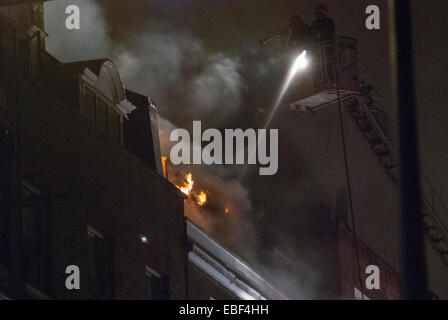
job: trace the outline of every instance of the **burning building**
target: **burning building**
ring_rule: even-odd
[[[155,107],[150,98],[123,87],[119,72],[112,61],[107,59],[62,63],[45,50],[45,36],[41,3],[0,7],[0,106],[1,110],[0,163],[0,189],[1,212],[0,221],[0,290],[4,297],[15,299],[151,299],[224,298],[247,299],[280,298],[284,297],[238,258],[220,245],[184,217],[184,201],[188,196],[193,197],[197,206],[204,206],[208,200],[206,191],[193,189],[193,179],[191,173],[177,187],[166,179],[166,161],[161,157]],[[80,269],[81,283],[79,290],[68,290],[65,284],[69,265]]]
[[[299,56],[273,113],[268,118],[273,126],[294,128],[293,133],[279,138],[280,146],[286,151],[275,176],[251,181],[256,206],[266,206],[264,199],[271,198],[270,204],[255,222],[253,229],[262,230],[261,254],[267,256],[273,251],[274,266],[286,267],[277,274],[274,267],[259,273],[248,263],[234,254],[232,244],[241,248],[241,242],[228,240],[236,233],[241,211],[249,209],[248,193],[238,181],[222,181],[217,177],[210,178],[195,167],[173,168],[161,150],[156,108],[148,96],[123,87],[120,75],[112,59],[103,59],[63,63],[46,51],[41,3],[21,0],[32,4],[0,8],[0,150],[0,210],[0,290],[9,298],[176,299],[283,299],[291,296],[309,298],[309,295],[297,295],[309,278],[319,277],[319,291],[312,282],[309,292],[316,292],[313,298],[335,298],[396,299],[401,297],[400,230],[395,144],[383,121],[385,115],[369,92],[369,86],[360,81],[357,69],[357,42],[352,38],[338,37],[336,61],[328,57],[331,47],[311,48]],[[441,298],[447,297],[447,232],[441,217],[445,209],[431,184],[425,179],[421,196],[424,204],[423,217],[427,240],[426,249],[430,289]],[[220,92],[223,84],[207,72],[189,84],[200,84],[187,102],[203,107],[213,100],[199,99],[203,88],[216,81],[213,93]],[[218,54],[209,59],[219,61],[210,69],[229,70],[233,90],[242,87],[236,63]],[[83,274],[80,291],[65,288],[66,266],[77,265]],[[368,265],[376,265],[381,271],[381,289],[369,291],[363,285]],[[240,90],[230,101],[218,94],[219,106],[208,117],[216,117],[228,103],[231,110],[241,103]],[[188,36],[182,44],[196,50],[201,46]],[[289,288],[287,294],[276,289],[278,282]],[[287,253],[276,247],[286,243],[292,249]],[[311,264],[310,272],[302,272],[303,262]],[[318,191],[301,187],[311,181]],[[145,57],[155,45],[141,50]],[[201,69],[199,60],[190,69]],[[134,68],[136,72],[141,61],[136,58]],[[332,75],[335,64],[342,71]],[[239,114],[249,115],[251,107]],[[255,91],[270,91],[258,86]],[[298,274],[302,276],[298,282],[293,277]]]
[[[83,298],[100,299],[119,298],[184,298],[185,257],[183,195],[163,178],[157,142],[157,128],[152,120],[153,108],[148,98],[123,88],[120,77],[113,63],[106,59],[63,64],[46,52],[43,27],[35,17],[35,4],[2,8],[1,21],[3,117],[2,148],[3,152],[2,171],[8,179],[2,180],[2,264],[6,280],[4,289],[11,298],[37,298],[54,297],[70,299]],[[83,280],[79,290],[68,291],[64,285],[65,270],[68,265],[78,265]]]

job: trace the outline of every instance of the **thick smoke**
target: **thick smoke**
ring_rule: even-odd
[[[202,42],[186,31],[175,30],[172,25],[165,22],[152,22],[148,28],[149,32],[142,33],[117,46],[112,59],[119,69],[126,86],[149,96],[155,101],[159,111],[159,132],[162,155],[169,158],[169,152],[174,143],[169,140],[170,133],[177,127],[190,128],[193,120],[201,120],[203,126],[224,127],[241,111],[244,87],[243,82],[242,66],[239,58],[206,48]],[[252,206],[249,196],[249,191],[235,178],[238,166],[204,166],[200,165],[184,166],[173,166],[168,163],[168,178],[174,185],[182,185],[186,174],[192,172],[195,183],[193,191],[203,190],[208,194],[207,204],[201,207],[196,204],[193,197],[185,202],[185,211],[187,216],[228,246],[241,250],[241,245],[237,248],[241,234],[248,234],[242,230]],[[252,243],[246,239],[245,243]]]
[[[45,28],[49,34],[46,44],[46,49],[63,62],[93,59],[106,56],[110,50],[110,40],[107,35],[106,26],[104,22],[101,9],[92,0],[59,0],[44,3],[45,23]],[[80,9],[80,30],[68,30],[65,26],[65,20],[67,16],[65,11],[68,5],[77,5]]]
[[[179,31],[165,23],[152,23],[148,32],[132,38],[126,43],[121,45],[114,53],[113,60],[119,69],[125,83],[129,87],[151,96],[159,107],[159,113],[181,127],[190,124],[193,120],[198,120],[218,126],[222,125],[241,108],[242,98],[242,77],[240,73],[241,66],[238,59],[222,53],[212,52],[205,49],[201,41],[186,31]]]
[[[242,47],[236,52],[212,49],[188,31],[179,29],[166,21],[151,21],[145,30],[114,44],[112,59],[116,64],[126,86],[149,96],[154,100],[160,113],[159,124],[162,155],[168,156],[173,143],[169,141],[169,133],[177,127],[191,129],[192,120],[202,120],[202,128],[262,127],[265,116],[269,113],[276,90],[283,77],[285,62],[280,55],[261,51],[256,41]],[[206,166],[202,165],[174,166],[167,163],[168,179],[175,185],[182,185],[186,173],[192,173],[194,181],[193,193],[185,203],[185,214],[193,221],[228,248],[248,260],[251,265],[290,296],[297,298],[310,298],[316,290],[316,284],[319,279],[317,272],[300,257],[295,254],[290,243],[280,240],[278,229],[266,235],[266,230],[274,230],[278,221],[268,227],[262,217],[267,216],[267,221],[272,221],[272,212],[265,213],[268,209],[263,207],[266,200],[253,205],[252,201],[259,201],[259,196],[250,193],[259,191],[249,184],[243,185],[237,178],[242,166]],[[194,192],[205,191],[208,196],[206,206],[198,206],[195,201]],[[284,204],[298,197],[287,190],[284,194]],[[279,257],[279,251],[288,252],[289,260]],[[259,238],[272,237],[268,246]]]
[[[206,124],[217,127],[234,123],[242,125],[262,125],[265,111],[262,107],[271,102],[259,103],[265,96],[252,91],[244,101],[253,103],[249,109],[244,110],[241,104],[242,96],[247,93],[247,88],[259,79],[263,79],[275,88],[275,75],[282,66],[281,55],[260,54],[258,48],[249,48],[238,58],[231,58],[221,53],[208,53],[201,43],[190,34],[168,32],[165,39],[159,32],[155,37],[145,34],[139,42],[131,41],[130,50],[121,48],[115,60],[126,82],[149,95],[158,101],[159,111],[165,116],[159,116],[159,132],[162,155],[169,156],[170,149],[175,144],[169,140],[169,134],[178,126],[189,127],[192,120],[202,120]],[[279,206],[263,208],[264,201],[253,205],[251,200],[260,198],[249,193],[258,192],[260,188],[254,188],[249,182],[246,186],[236,179],[242,166],[174,166],[167,164],[168,179],[175,185],[182,185],[186,172],[192,173],[195,182],[194,190],[204,190],[208,196],[207,203],[205,207],[198,206],[192,197],[185,202],[185,212],[187,216],[228,248],[247,259],[255,268],[292,298],[314,298],[320,278],[318,274],[303,256],[298,256],[294,248],[295,244],[288,243],[289,233],[280,237],[275,229],[271,234],[265,234],[267,228],[271,230],[279,223],[272,220]],[[297,197],[295,190],[292,194],[287,183],[278,189],[283,190],[283,198],[280,205],[284,206],[300,199],[303,206],[310,201],[304,197]],[[240,112],[246,112],[250,118],[237,121],[234,120]],[[150,48],[159,45],[158,50],[145,56],[144,52],[151,52]],[[270,199],[271,187],[264,185],[264,190]],[[267,246],[262,237],[272,237]],[[170,72],[166,73],[161,64],[165,64]],[[273,222],[271,226],[266,226],[267,221]],[[189,72],[196,69],[200,72]],[[279,217],[282,222],[284,217]]]
[[[197,165],[188,166],[186,165],[172,165],[169,161],[170,148],[176,143],[169,140],[169,134],[177,127],[172,123],[160,116],[158,118],[160,142],[162,155],[167,157],[166,168],[167,177],[174,185],[183,186],[186,174],[191,172],[194,182],[193,189],[189,197],[185,202],[185,214],[189,218],[203,229],[216,237],[228,247],[235,250],[249,249],[253,241],[247,242],[248,238],[246,236],[246,249],[241,246],[241,235],[246,233],[244,229],[246,227],[245,220],[252,207],[249,196],[249,191],[236,179],[227,177],[232,176],[231,172],[233,168],[223,168],[219,166],[213,167]],[[196,203],[196,197],[200,191],[204,191],[207,195],[207,201],[205,205],[201,206]]]
[[[72,0],[69,4],[79,4],[82,11],[87,8],[92,11],[89,27],[71,41],[73,34],[58,31],[65,22],[61,20],[49,33],[56,39],[52,43],[53,52],[64,60],[77,60],[107,56],[112,59],[119,69],[126,87],[151,97],[159,110],[159,125],[162,154],[167,156],[172,145],[168,134],[176,127],[190,129],[193,120],[202,120],[203,131],[206,127],[224,128],[237,128],[262,127],[276,97],[289,62],[280,54],[259,48],[258,41],[286,22],[291,10],[287,6],[276,12],[267,10],[257,11],[260,19],[247,24],[245,17],[231,14],[221,15],[221,4],[216,3],[216,12],[207,12],[206,19],[201,12],[181,8],[176,17],[167,13],[172,9],[165,3],[131,0],[125,2],[113,0]],[[304,196],[297,196],[302,188],[296,180],[287,179],[292,177],[284,167],[278,178],[262,179],[251,172],[246,181],[237,181],[240,166],[168,166],[169,181],[180,185],[186,173],[191,172],[195,181],[194,189],[203,190],[208,194],[207,205],[200,208],[192,199],[185,202],[186,214],[220,242],[243,257],[269,280],[293,297],[300,298],[315,297],[317,284],[320,280],[315,263],[311,266],[307,261],[311,254],[307,251],[297,251],[296,236],[301,231],[294,230],[298,216],[310,211],[302,210],[311,201]],[[285,150],[292,154],[300,154],[299,147],[287,144]],[[294,132],[285,127],[286,121],[282,121],[283,138]],[[248,12],[252,14],[253,4],[247,2],[241,6]],[[59,13],[64,6],[61,0],[61,6],[49,1],[48,6],[55,5]],[[292,167],[301,166],[295,155]],[[64,38],[64,46],[55,45]],[[96,41],[90,41],[89,36],[95,37]],[[90,51],[94,51],[98,54],[94,57]]]

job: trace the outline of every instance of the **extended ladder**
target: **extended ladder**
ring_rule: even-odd
[[[367,106],[363,99],[363,95],[354,95],[352,99],[343,102],[346,110],[350,115],[352,120],[363,136],[372,151],[378,162],[383,168],[390,179],[395,182],[399,181],[396,158],[393,147],[381,126],[371,111],[370,106]],[[444,224],[440,219],[437,213],[440,210],[448,211],[443,202],[432,187],[427,178],[421,172],[421,197],[424,232],[427,239],[433,248],[439,255],[448,268],[448,232]]]

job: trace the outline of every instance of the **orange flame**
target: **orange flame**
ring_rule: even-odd
[[[175,186],[179,189],[186,195],[188,196],[193,188],[194,182],[192,178],[192,174],[190,173],[186,175],[186,181],[185,181],[183,186],[182,187],[177,185]]]
[[[205,193],[206,192],[201,191],[199,195],[197,197],[197,204],[201,205],[202,206],[206,203],[207,197]]]
[[[197,204],[201,206],[205,205],[205,204],[207,200],[207,196],[205,192],[204,191],[200,191],[200,193],[192,192],[194,183],[191,172],[185,175],[185,179],[183,186],[175,185],[177,188],[181,190],[184,194],[188,196],[193,195],[193,199],[195,200]]]
[[[162,163],[163,175],[166,179],[167,175],[166,166],[167,158],[166,156],[162,156],[161,159]]]
[[[226,215],[227,214],[230,212],[229,208],[226,208],[225,211]]]

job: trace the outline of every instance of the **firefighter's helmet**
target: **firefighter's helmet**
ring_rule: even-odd
[[[328,10],[326,6],[322,4],[317,5],[314,9],[314,14],[316,15],[321,14],[325,16],[328,16]]]

